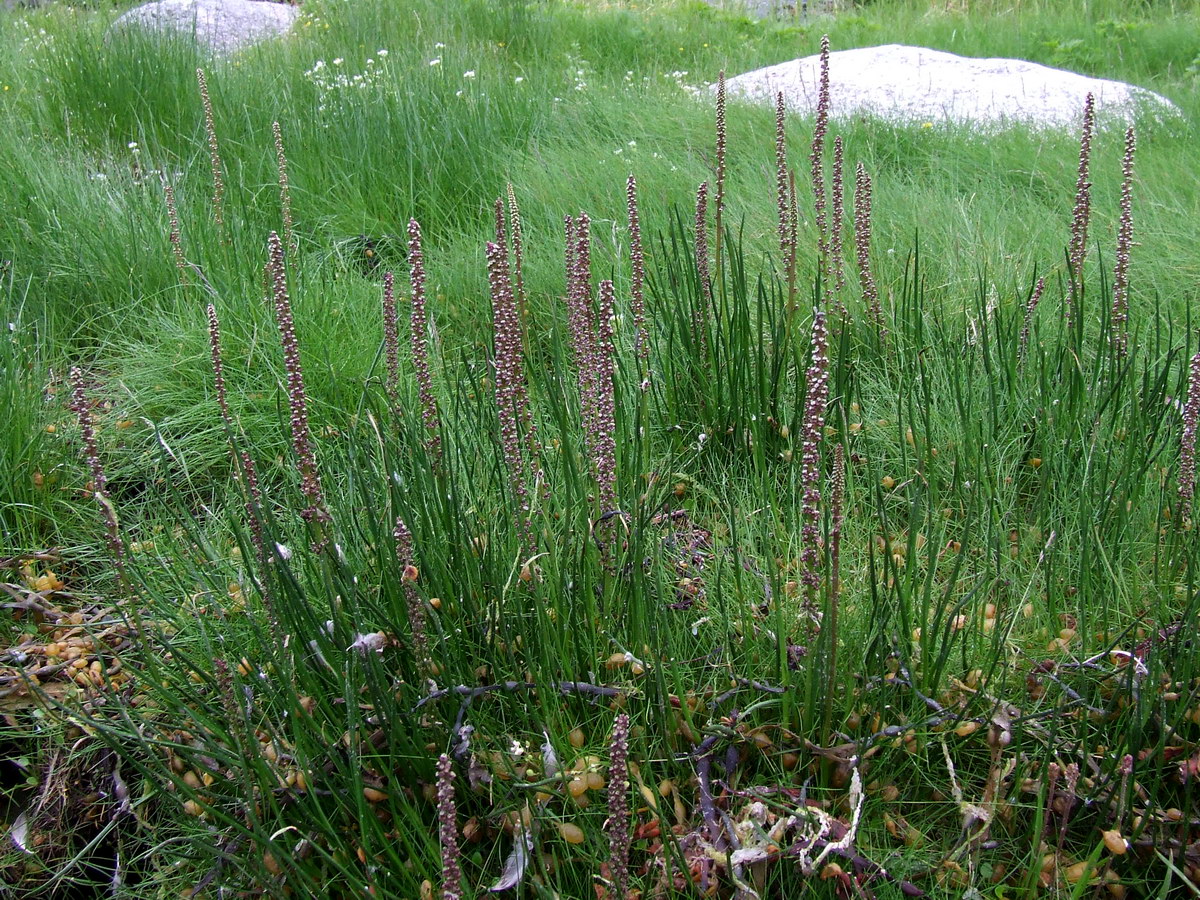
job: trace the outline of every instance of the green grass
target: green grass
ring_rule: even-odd
[[[437,755],[455,752],[465,896],[484,895],[513,851],[513,821],[527,816],[536,849],[518,891],[529,896],[593,897],[607,871],[607,788],[579,793],[574,778],[606,773],[616,712],[631,715],[633,884],[644,896],[736,894],[739,878],[766,896],[845,896],[837,871],[798,862],[821,813],[845,826],[859,810],[855,852],[935,896],[1168,896],[1195,886],[1195,804],[1197,549],[1177,488],[1188,361],[1197,350],[1196,117],[1200,18],[1194,4],[918,3],[863,3],[830,18],[757,22],[699,4],[308,3],[293,37],[214,64],[186,45],[104,33],[115,11],[60,7],[0,16],[0,245],[7,330],[0,348],[0,557],[9,565],[0,705],[6,742],[30,763],[0,771],[8,825],[24,810],[33,853],[6,844],[5,877],[45,897],[90,889],[129,898],[224,890],[295,896],[437,896],[443,885],[432,788]],[[1153,87],[1181,106],[1181,122],[1138,124],[1129,358],[1114,353],[1108,317],[1120,186],[1121,135],[1102,130],[1092,153],[1093,213],[1080,316],[1063,320],[1078,136],[836,122],[850,170],[861,159],[875,182],[872,260],[888,336],[871,326],[850,262],[849,319],[834,316],[822,457],[820,589],[802,588],[803,436],[818,237],[810,221],[800,225],[798,299],[789,304],[776,237],[772,112],[730,106],[727,229],[710,306],[697,276],[691,221],[697,183],[714,178],[713,112],[682,86],[816,51],[825,32],[835,48],[911,42],[971,55],[1015,56]],[[564,301],[563,215],[591,215],[593,277],[615,280],[617,515],[599,503]],[[541,453],[525,455],[531,537],[523,536],[497,412],[485,241],[494,239],[492,204],[510,182],[521,205],[529,308],[523,327],[527,389]],[[286,370],[264,272],[268,232],[282,229],[272,121],[284,135],[297,242],[287,272],[329,525],[313,528],[292,448]],[[423,227],[441,458],[430,451],[408,348],[408,218]],[[125,559],[114,567],[69,399],[68,367],[82,366]],[[635,356],[624,179],[637,175],[648,271],[649,379]],[[381,300],[387,269],[394,270],[402,322],[398,410],[387,395]],[[224,224],[218,224],[196,66],[206,69],[224,173]],[[813,123],[792,117],[787,132],[803,220],[812,220],[807,158]],[[848,459],[837,593],[831,589],[833,447]],[[223,422],[213,379],[205,305],[219,313],[230,418]],[[762,847],[790,853],[732,872],[724,857],[731,827],[744,847]],[[186,267],[176,268],[161,178],[175,189]],[[1038,276],[1048,283],[1022,357],[1024,306]],[[1136,846],[1117,857],[1100,840],[1112,821]],[[423,664],[412,616],[423,609],[433,664]],[[264,495],[248,496],[242,450],[252,459]],[[398,516],[412,533],[412,559],[392,535]],[[881,898],[901,891],[881,876],[868,885]],[[87,672],[55,668],[78,654]]]

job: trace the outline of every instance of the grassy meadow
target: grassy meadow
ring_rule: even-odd
[[[1192,0],[863,0],[824,14],[759,21],[694,0],[571,3],[564,0],[306,0],[292,36],[213,61],[188,43],[107,30],[121,9],[100,2],[0,11],[0,643],[0,896],[438,898],[811,897],[1192,897],[1200,890],[1200,545],[1193,535],[1196,419],[1200,411],[1200,7]],[[1124,130],[1100,120],[1080,191],[1081,131],[980,132],[936,123],[830,122],[730,102],[719,114],[709,85],[729,74],[819,52],[824,35],[833,49],[906,42],[973,56],[1010,56],[1138,84],[1169,97],[1182,115]]]

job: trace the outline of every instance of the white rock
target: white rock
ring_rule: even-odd
[[[898,122],[954,122],[987,128],[1015,124],[1037,127],[1079,127],[1086,94],[1094,93],[1098,121],[1115,119],[1129,124],[1139,110],[1160,118],[1179,113],[1174,104],[1157,94],[1122,82],[1093,78],[1016,59],[977,59],[914,46],[886,45],[830,53],[830,116],[841,119],[863,114]],[[815,113],[820,75],[820,57],[815,55],[744,73],[726,80],[729,96],[773,105],[778,91],[783,91],[788,110],[805,114]]]
[[[299,7],[260,0],[156,0],[125,12],[113,25],[114,29],[136,24],[149,29],[193,36],[200,45],[219,55],[225,55],[268,39],[287,34],[299,13]]]

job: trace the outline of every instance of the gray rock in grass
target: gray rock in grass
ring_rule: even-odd
[[[217,55],[226,55],[260,42],[287,34],[299,13],[299,7],[259,0],[156,0],[128,11],[118,18],[112,27],[116,29],[137,25],[150,30],[194,37],[198,44]]]
[[[1180,114],[1169,100],[1153,92],[1118,81],[1093,78],[1016,59],[973,59],[917,46],[885,45],[830,53],[830,112],[835,119],[866,115],[902,123],[959,123],[985,129],[1015,124],[1039,128],[1078,128],[1086,94],[1094,94],[1098,121],[1131,123],[1138,112],[1161,119]],[[816,112],[821,59],[815,55],[744,73],[726,80],[729,96],[774,105],[776,93],[782,90],[788,109],[803,114]]]

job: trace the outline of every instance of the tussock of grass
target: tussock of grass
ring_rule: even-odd
[[[920,3],[865,4],[831,21],[754,23],[701,5],[632,7],[470,2],[395,9],[309,4],[294,39],[212,65],[185,45],[100,37],[109,14],[57,9],[27,14],[0,38],[1,68],[1,230],[10,330],[0,350],[2,571],[10,638],[0,682],[7,732],[34,762],[1,784],[24,818],[5,870],[32,892],[102,884],[120,896],[247,891],[276,896],[433,896],[454,885],[436,823],[458,831],[463,896],[481,895],[505,875],[536,895],[614,897],[613,823],[628,825],[630,895],[849,896],[852,875],[872,894],[1161,895],[1197,882],[1195,805],[1197,550],[1179,488],[1183,404],[1195,342],[1190,125],[1138,128],[1128,357],[1117,352],[1109,314],[1122,150],[1118,134],[1100,133],[1092,159],[1093,217],[1083,284],[1072,289],[1065,265],[1079,138],[1006,133],[983,141],[957,130],[839,123],[849,170],[861,159],[875,182],[872,257],[885,327],[872,323],[854,275],[836,292],[824,275],[807,176],[811,122],[787,122],[799,197],[797,296],[791,298],[777,236],[771,111],[730,107],[723,248],[702,282],[693,227],[695,186],[714,177],[713,114],[678,85],[815,51],[822,30],[840,47],[887,39],[982,55],[1015,55],[1143,81],[1195,112],[1195,8],[1128,10],[1101,3],[1069,18],[1052,3],[959,12]],[[604,323],[571,321],[564,303],[563,214],[591,216],[591,284],[614,280],[612,379],[616,506],[609,508],[591,393],[603,377]],[[491,202],[511,183],[521,206],[528,312],[520,316],[520,375],[503,336],[494,343],[484,240],[496,240]],[[431,442],[409,352],[408,217],[422,225],[438,443]],[[828,402],[817,448],[817,518],[802,474],[815,305],[830,318]],[[647,264],[648,369],[636,358],[624,179],[636,173]],[[263,281],[268,232],[282,230],[272,121],[285,143],[297,241],[283,272]],[[106,484],[79,459],[81,424],[65,405],[67,366],[83,366]],[[226,187],[223,225],[214,221],[209,151],[194,70],[205,65]],[[384,271],[394,272],[401,325],[400,380],[390,396],[381,311]],[[297,366],[280,351],[277,297],[285,287],[294,319],[310,438],[297,439]],[[628,714],[628,791],[617,795],[612,730]],[[226,419],[213,373],[207,304],[219,315]],[[174,260],[161,179],[175,190],[184,267]],[[830,494],[835,451],[846,459],[842,523]],[[119,519],[123,563],[113,562],[100,509]],[[1039,276],[1047,282],[1023,348],[1028,299]],[[435,762],[445,752],[457,777],[437,795]],[[61,801],[64,770],[89,789]]]

